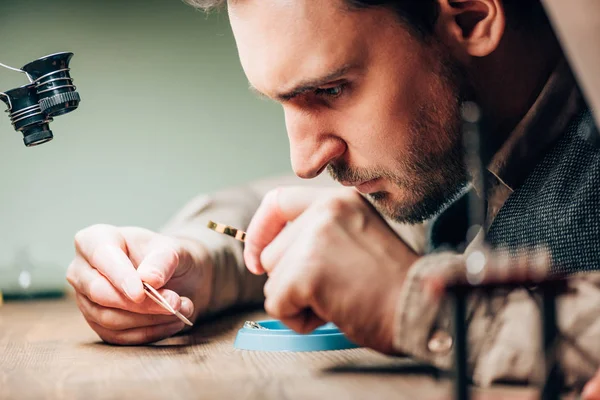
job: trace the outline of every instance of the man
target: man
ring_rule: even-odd
[[[80,309],[91,327],[108,343],[133,344],[158,340],[183,330],[183,325],[145,298],[141,281],[157,286],[174,307],[193,320],[234,305],[264,302],[266,311],[299,332],[308,332],[326,321],[334,321],[353,341],[386,353],[412,355],[445,368],[450,366],[452,343],[446,302],[436,291],[435,277],[450,279],[464,274],[466,262],[473,253],[490,259],[488,267],[501,273],[516,263],[527,275],[550,260],[561,273],[598,269],[598,248],[600,152],[584,140],[594,125],[541,6],[536,1],[484,0],[404,0],[390,1],[332,0],[323,1],[231,0],[227,6],[242,65],[255,91],[282,104],[290,143],[294,171],[300,178],[315,178],[326,169],[339,183],[359,189],[297,186],[268,190],[283,183],[266,182],[195,199],[159,234],[132,227],[93,226],[76,234],[76,255],[67,277],[76,290]],[[471,299],[469,324],[470,368],[475,381],[483,386],[499,380],[533,381],[539,377],[537,305],[524,289],[493,294],[489,303],[476,296]],[[461,128],[461,103],[468,99],[480,105],[485,121],[483,157],[489,171],[487,193],[476,185],[474,189],[487,200],[487,238],[502,255],[505,249],[521,258],[483,255],[476,239],[463,255],[443,250],[441,244],[457,242],[452,216],[459,213],[471,174],[464,162]],[[571,340],[562,342],[561,359],[569,384],[580,384],[592,375],[600,360],[600,275],[589,273],[571,281],[571,291],[560,298],[560,329]],[[248,229],[244,248],[203,228],[208,218]],[[416,232],[423,221],[431,221],[430,255]],[[224,1],[189,0],[203,9],[217,6]],[[391,220],[392,230],[379,213]]]

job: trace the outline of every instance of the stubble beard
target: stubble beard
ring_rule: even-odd
[[[366,171],[353,170],[343,162],[328,165],[327,170],[335,180],[344,181],[362,182],[377,178],[382,178],[394,185],[397,193],[403,193],[399,200],[393,193],[386,191],[370,193],[366,196],[381,214],[399,223],[417,224],[427,220],[437,215],[460,196],[469,180],[464,161],[464,150],[462,145],[460,108],[463,96],[465,79],[456,65],[450,60],[441,63],[437,83],[442,89],[443,96],[438,96],[435,102],[426,102],[411,122],[409,132],[409,150],[395,159],[397,167],[395,171],[376,170]],[[438,147],[444,150],[432,151],[432,144],[438,137]]]

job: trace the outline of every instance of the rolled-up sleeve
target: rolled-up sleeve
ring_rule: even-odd
[[[168,222],[161,232],[170,236],[193,240],[201,244],[208,252],[212,269],[212,279],[210,300],[206,312],[211,313],[217,312],[236,305],[249,305],[262,302],[262,287],[266,278],[262,276],[256,276],[247,271],[243,259],[243,244],[230,237],[207,229],[208,220],[226,224],[243,229],[248,225],[253,214],[260,203],[261,199],[260,195],[250,187],[237,187],[208,195],[201,195],[188,202],[183,209]]]
[[[488,293],[474,290],[467,300],[468,348],[468,366],[471,377],[477,385],[487,386],[500,381],[509,381],[529,383],[539,382],[542,367],[539,299],[526,289],[498,290]],[[436,297],[427,295],[423,288],[424,279],[434,274],[446,277],[465,273],[465,259],[463,255],[448,252],[424,256],[410,268],[398,299],[395,318],[394,348],[399,352],[447,370],[451,368],[453,359],[453,330],[451,324],[451,300],[448,296]],[[561,338],[558,350],[558,355],[567,383],[571,385],[583,383],[593,375],[600,363],[600,273],[575,276],[568,281],[568,291],[558,296],[558,326]]]

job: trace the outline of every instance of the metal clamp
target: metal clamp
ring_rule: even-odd
[[[5,112],[9,113],[12,109],[12,103],[9,96],[5,93],[4,92],[0,92],[0,96],[3,97],[5,97],[8,101],[9,107]]]
[[[33,81],[30,75],[26,72],[22,70],[17,68],[11,67],[2,63],[0,63],[0,66],[13,71],[23,73],[26,75],[30,83],[34,82]]]

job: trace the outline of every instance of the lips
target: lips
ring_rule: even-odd
[[[380,180],[380,178],[376,178],[368,181],[358,182],[353,182],[343,181],[340,183],[344,186],[348,186],[349,187],[353,186],[360,192],[364,194],[368,194],[377,191],[376,188]]]
[[[377,189],[380,179],[379,178],[375,178],[375,179],[365,182],[355,186],[357,190],[363,194],[367,194],[379,191],[379,189]]]

